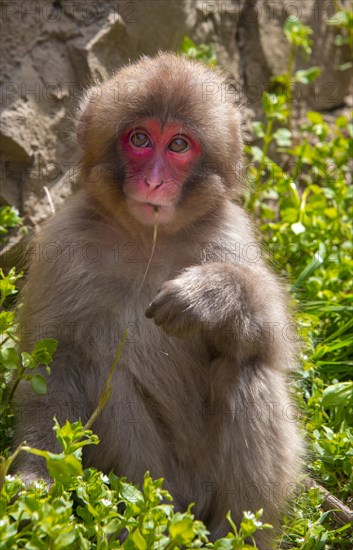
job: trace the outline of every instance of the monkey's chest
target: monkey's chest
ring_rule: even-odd
[[[133,341],[126,342],[128,348],[121,358],[122,369],[126,369],[126,375],[131,381],[130,392],[139,398],[141,402],[156,419],[160,411],[164,418],[174,422],[189,423],[191,418],[195,419],[202,411],[203,403],[207,398],[209,386],[209,359],[206,347],[199,337],[180,339],[168,336],[161,330],[148,320],[144,320],[139,326],[140,330],[135,329]],[[117,381],[120,376],[117,372]]]
[[[154,436],[166,445],[170,445],[185,438],[194,442],[202,431],[209,394],[209,357],[205,345],[199,337],[180,339],[168,336],[151,321],[141,316],[132,318],[128,324],[128,335],[124,342],[112,382],[113,386],[111,397],[103,412],[106,419],[115,419],[117,432],[122,424],[125,431],[128,425],[129,437],[144,439],[149,432],[153,432]],[[99,384],[94,384],[96,394],[103,383],[113,361],[117,350],[122,341],[123,329],[119,322],[119,330],[113,343],[107,335],[101,339],[105,342],[105,347],[100,349],[103,361]]]

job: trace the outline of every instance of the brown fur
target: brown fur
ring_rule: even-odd
[[[87,420],[94,408],[127,323],[131,329],[115,375],[111,397],[94,427],[102,443],[85,449],[84,464],[96,466],[106,472],[111,469],[138,484],[148,468],[153,476],[163,476],[178,509],[183,509],[193,500],[196,515],[207,523],[214,537],[228,533],[225,516],[228,509],[238,523],[243,510],[264,508],[264,519],[275,523],[297,476],[301,444],[296,425],[288,417],[287,373],[293,364],[293,348],[286,335],[290,320],[286,311],[287,298],[277,279],[259,258],[254,262],[246,256],[255,240],[248,217],[230,199],[240,188],[241,145],[239,112],[220,93],[225,80],[222,74],[172,54],[159,54],[123,68],[83,103],[77,129],[83,151],[81,177],[84,187],[64,208],[44,225],[34,243],[29,278],[22,296],[20,315],[23,347],[29,348],[37,338],[52,336],[60,341],[45,396],[35,396],[26,383],[20,385],[17,399],[23,413],[18,419],[17,438],[37,447],[57,449],[52,430],[52,417]],[[157,117],[162,121],[177,120],[193,129],[202,144],[202,158],[185,184],[176,219],[159,229],[155,252],[140,295],[139,290],[152,247],[153,228],[141,225],[128,213],[120,180],[123,176],[122,164],[116,161],[116,139],[125,126],[142,117]],[[43,462],[27,454],[19,468],[27,481],[46,474]],[[203,100],[204,85],[210,81],[220,90]],[[268,535],[260,532],[257,540],[265,547]]]

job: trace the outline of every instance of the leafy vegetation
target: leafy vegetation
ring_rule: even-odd
[[[183,40],[180,48],[178,53],[185,55],[191,59],[198,60],[203,62],[211,66],[217,66],[217,59],[215,47],[211,44],[208,45],[204,44],[197,46],[189,37],[185,36]]]
[[[15,208],[8,206],[2,206],[0,209],[0,243],[1,241],[1,236],[6,234],[9,228],[13,228],[21,224],[21,219],[18,212]]]
[[[244,199],[245,205],[258,221],[268,259],[279,273],[289,277],[299,330],[298,338],[303,342],[301,366],[294,382],[308,439],[308,473],[337,498],[342,508],[352,504],[353,486],[353,330],[352,245],[353,193],[352,179],[353,127],[350,117],[342,115],[328,122],[319,112],[307,112],[305,120],[295,121],[294,83],[308,84],[316,79],[320,71],[315,66],[302,72],[295,69],[297,50],[310,57],[312,30],[290,17],[283,30],[292,47],[286,73],[273,79],[269,90],[263,94],[264,122],[253,122],[254,143],[246,148],[248,159],[248,190]],[[0,270],[1,340],[0,363],[0,386],[1,400],[0,443],[3,456],[0,465],[0,548],[64,549],[115,548],[135,549],[212,548],[219,550],[254,547],[251,537],[257,529],[271,528],[261,523],[261,511],[255,514],[246,513],[238,530],[228,516],[230,532],[226,538],[210,543],[204,525],[194,519],[191,506],[185,513],[175,513],[168,493],[162,487],[162,480],[153,481],[147,472],[142,489],[138,489],[112,473],[107,476],[94,469],[82,470],[82,446],[100,443],[90,429],[92,421],[84,426],[79,422],[53,426],[63,452],[55,454],[21,445],[12,455],[9,450],[13,419],[12,398],[20,379],[30,384],[36,393],[46,392],[46,380],[36,369],[44,365],[48,373],[56,344],[54,340],[41,340],[29,355],[17,352],[13,313],[8,309],[20,275],[13,269],[5,274]],[[309,549],[353,547],[353,524],[343,520],[339,510],[336,516],[320,488],[313,483],[312,487],[299,490],[293,502],[292,513],[284,518],[279,547]],[[52,487],[38,481],[27,489],[19,478],[7,474],[18,452],[30,452],[44,457],[53,480]],[[346,44],[352,46],[352,12],[342,8],[329,23],[337,28],[337,45]],[[214,64],[215,55],[213,47],[198,47],[186,38],[181,49],[190,56]],[[7,206],[0,209],[0,234],[19,223],[18,215]],[[103,406],[107,395],[103,393],[98,407]]]
[[[36,482],[28,490],[18,477],[7,475],[0,499],[0,513],[4,518],[0,523],[0,540],[5,541],[4,547],[9,549],[22,547],[40,549],[48,548],[61,549],[71,548],[88,549],[95,548],[103,549],[124,548],[128,550],[167,550],[175,548],[209,548],[217,550],[230,550],[234,548],[253,548],[253,544],[245,544],[244,539],[252,536],[257,529],[270,527],[261,523],[260,514],[244,513],[243,520],[238,530],[229,516],[230,528],[229,536],[209,544],[206,527],[191,514],[191,505],[185,513],[175,513],[170,502],[172,498],[166,490],[162,489],[162,479],[153,481],[147,472],[141,491],[111,472],[108,477],[95,469],[82,470],[82,446],[89,444],[99,444],[98,438],[89,430],[84,430],[80,421],[60,427],[55,421],[56,436],[63,450],[59,455],[23,446],[22,450],[43,456],[46,460],[48,470],[54,481],[51,489],[43,482]]]
[[[338,10],[333,17],[329,19],[328,24],[332,26],[337,28],[338,32],[335,37],[335,44],[339,47],[348,46],[353,57],[353,11],[347,7],[346,8],[340,0],[336,0],[338,6]],[[353,65],[353,61],[350,61],[339,66],[339,69],[343,71],[351,69]]]
[[[353,485],[353,315],[352,250],[353,188],[352,184],[353,128],[351,116],[339,116],[329,124],[319,112],[307,112],[305,120],[298,121],[294,132],[291,122],[293,103],[291,89],[294,82],[311,83],[320,73],[315,67],[302,71],[295,71],[295,48],[302,49],[307,56],[311,52],[310,30],[294,19],[285,23],[285,33],[292,47],[287,73],[272,80],[282,85],[273,92],[263,92],[264,122],[253,122],[253,131],[259,142],[246,148],[249,158],[248,177],[249,187],[245,201],[247,208],[254,213],[259,224],[269,259],[278,271],[290,279],[293,297],[297,305],[298,338],[303,342],[301,367],[296,380],[296,389],[303,413],[309,448],[308,472],[344,503],[352,505]],[[306,549],[353,545],[352,524],[337,525],[332,519],[332,513],[322,510],[323,495],[315,488],[295,499],[293,517],[285,518],[283,544]]]

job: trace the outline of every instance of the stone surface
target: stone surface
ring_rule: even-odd
[[[68,48],[70,59],[75,69],[79,81],[85,84],[90,81],[94,81],[107,78],[110,74],[129,59],[129,53],[127,45],[128,40],[126,26],[121,16],[115,12],[108,15],[101,29],[91,38],[87,40],[87,37],[81,37],[70,44]],[[116,47],[119,43],[119,48]]]

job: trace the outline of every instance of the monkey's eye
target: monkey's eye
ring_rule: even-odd
[[[188,151],[190,147],[188,143],[185,139],[178,137],[180,138],[175,138],[169,143],[168,148],[170,150],[174,152],[180,153]]]
[[[140,132],[136,132],[136,133],[131,135],[130,138],[131,143],[136,147],[142,148],[149,147],[151,146],[151,142],[147,135],[144,133]]]

